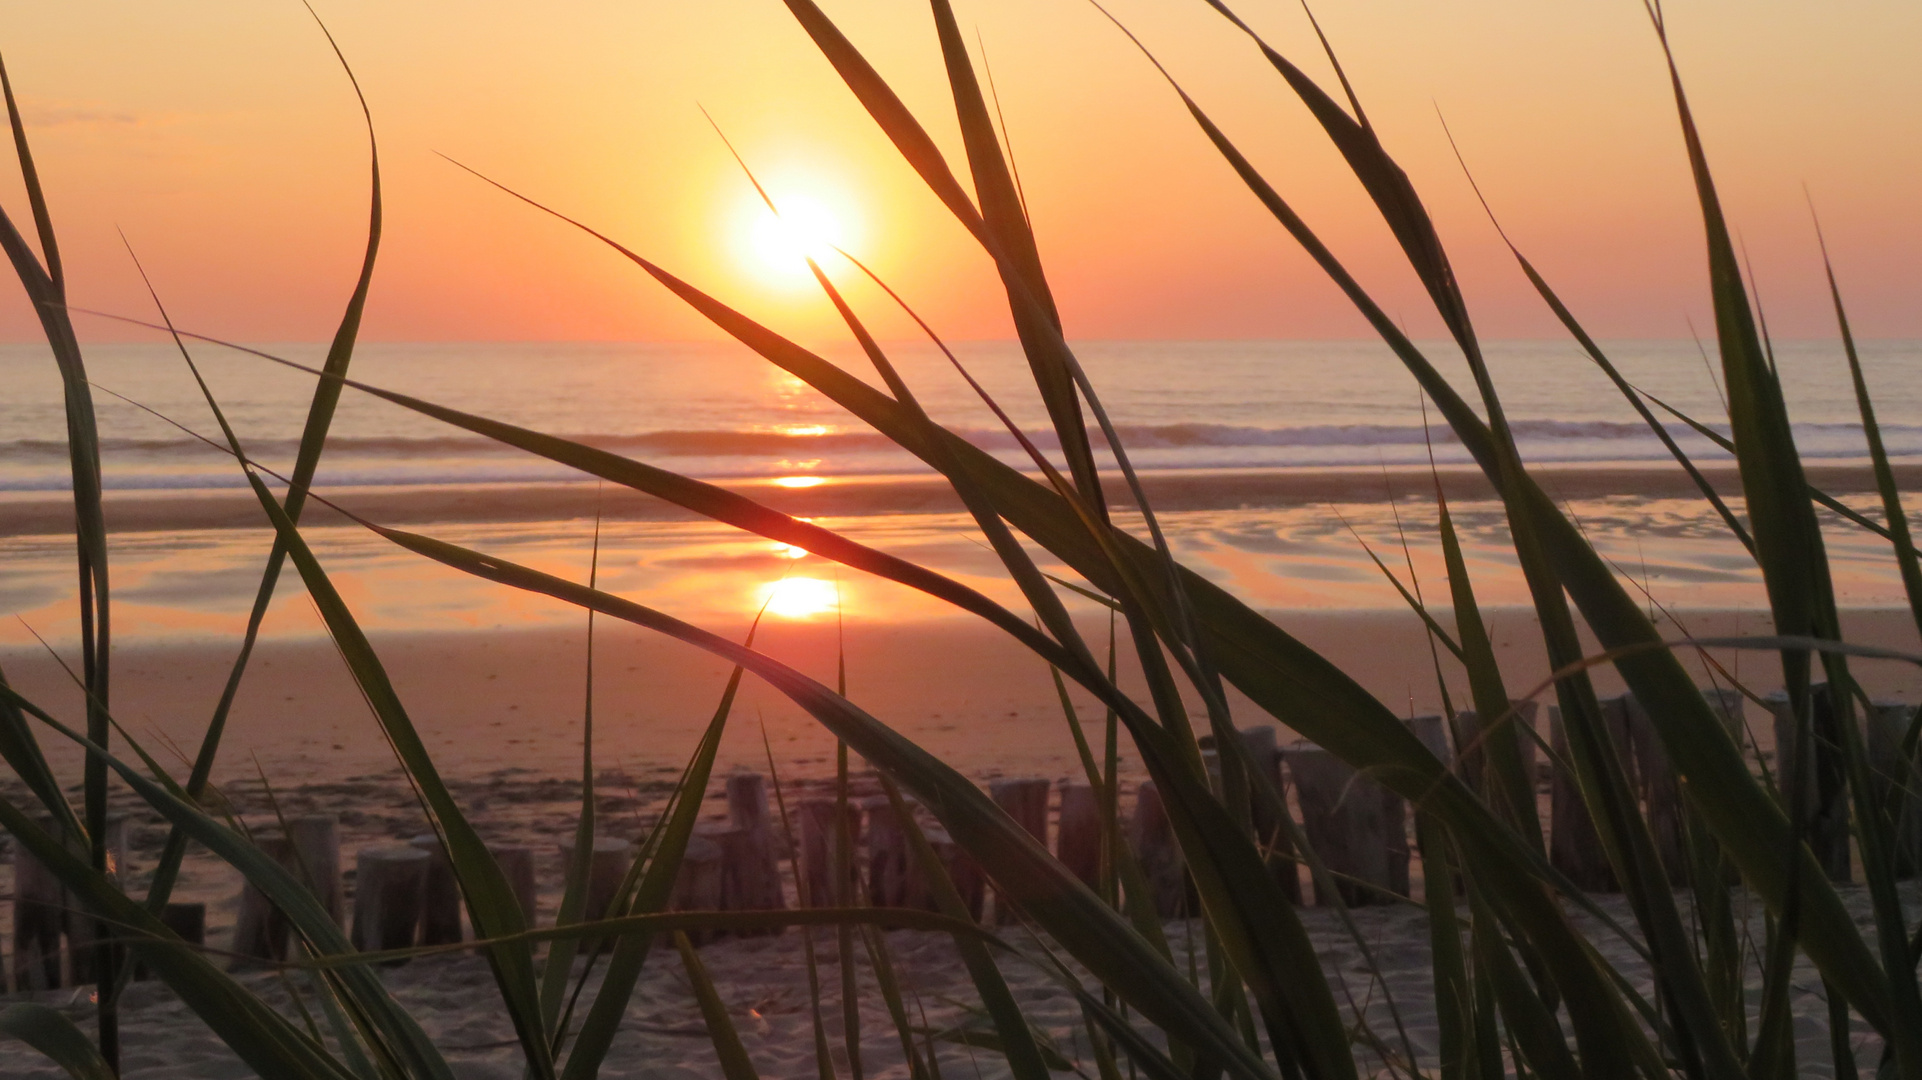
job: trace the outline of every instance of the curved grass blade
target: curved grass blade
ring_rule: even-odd
[[[1469,169],[1444,120],[1443,127],[1465,176],[1493,226],[1536,291],[1593,362],[1604,372],[1696,485],[1701,493],[1751,555],[1755,554],[1754,543],[1747,530],[1643,401],[1529,260],[1521,253],[1500,223]]]
[[[713,763],[745,669],[737,663],[726,683],[721,698],[678,786],[675,802],[651,846],[652,854],[644,866],[638,858],[620,892],[613,909],[621,913],[655,913],[666,909],[711,776]],[[561,1080],[590,1080],[597,1076],[626,1012],[635,985],[652,946],[650,935],[632,935],[619,938],[609,959],[607,973],[567,1057]],[[750,650],[761,619],[758,613],[740,650]]]
[[[1648,10],[1665,58],[1707,236],[1710,278],[1737,459],[1777,633],[1839,640],[1842,635],[1825,548],[1812,503],[1801,494],[1808,488],[1772,357],[1763,350],[1703,146],[1683,88],[1660,9],[1651,3]],[[1922,990],[1906,948],[1907,925],[1897,893],[1861,734],[1853,718],[1851,695],[1842,691],[1852,685],[1845,656],[1826,651],[1821,658],[1831,686],[1860,837],[1862,860],[1872,902],[1890,1011],[1886,1033],[1898,1071],[1907,1078],[1922,1078]],[[1787,694],[1798,715],[1808,715],[1810,654],[1790,648],[1781,657]]]
[[[367,239],[358,276],[341,321],[330,343],[323,370],[337,377],[345,375],[350,365],[378,253],[383,223],[383,206],[378,148],[370,108],[353,72],[337,42],[307,0],[302,0],[326,39],[354,91],[365,124],[369,146],[370,198]],[[229,716],[285,562],[286,551],[277,537],[270,552],[248,619],[240,647],[198,748],[187,786],[197,799],[208,783]],[[293,522],[298,523],[342,391],[338,379],[322,378],[316,384],[302,432],[284,508]],[[165,906],[185,851],[184,838],[174,833],[163,849],[149,888],[148,905],[156,912]],[[162,317],[172,332],[171,322],[161,307]]]
[[[710,1040],[714,1046],[724,1080],[758,1080],[758,1075],[711,977],[685,931],[675,931],[673,938],[701,1011]]]
[[[1047,1080],[1050,1068],[1009,987],[984,943],[968,935],[956,934],[953,940],[985,1009],[1000,1036],[1000,1051],[1006,1058],[1014,1080]],[[971,915],[941,860],[908,810],[893,780],[884,775],[881,782],[896,820],[903,822],[912,854],[922,875],[930,884],[937,910],[956,921],[971,921]]]
[[[0,96],[4,96],[16,154],[45,261],[44,268],[4,210],[0,208],[0,242],[41,324],[62,382],[70,472],[74,504],[80,634],[89,738],[105,745],[111,733],[107,713],[110,685],[110,590],[98,427],[82,354],[65,305],[65,281],[56,237],[23,122],[5,66],[0,61]],[[119,1042],[115,987],[121,958],[112,946],[97,948],[94,963],[98,1001],[96,1019],[101,1055],[110,1067],[118,1068]],[[96,869],[106,870],[107,772],[100,762],[90,757],[83,764],[83,818],[90,859]],[[21,750],[28,761],[35,755],[30,746]],[[106,937],[96,926],[96,940]]]
[[[996,260],[1009,292],[1011,311],[1041,397],[1054,426],[1080,493],[1104,517],[1105,503],[1073,379],[1053,345],[1061,327],[1023,204],[1004,156],[951,6],[946,0],[931,0],[931,8],[984,226],[1006,258]],[[836,45],[833,39],[816,36],[816,43],[826,55]],[[1033,306],[1017,301],[1018,290],[1035,299]],[[838,70],[848,64],[829,57]]]
[[[0,1034],[24,1042],[58,1065],[76,1080],[116,1080],[116,1074],[85,1035],[63,1014],[46,1005],[22,1001],[0,1008]]]
[[[596,830],[596,804],[593,763],[594,639],[594,613],[589,611],[587,622],[586,661],[582,747],[582,801],[574,838],[573,854],[565,869],[562,901],[556,917],[556,925],[567,925],[582,920]],[[559,1052],[558,1029],[562,1000],[579,943],[568,940],[552,944],[546,957],[540,988],[542,1019],[550,1046]],[[597,585],[601,521],[597,505],[589,579],[590,588]],[[534,924],[533,912],[524,912],[528,925]]]
[[[1822,251],[1825,273],[1856,397],[1889,535],[1894,544],[1898,569],[1918,628],[1922,630],[1922,565],[1912,544],[1908,520],[1883,440],[1833,267],[1818,222],[1816,235]]]
[[[525,928],[525,918],[499,866],[446,787],[371,646],[296,527],[251,468],[246,475],[370,706],[421,796],[430,821],[442,838],[478,937],[496,938],[511,935]],[[554,1076],[541,1017],[531,950],[505,946],[488,951],[489,962],[530,1069],[538,1079]]]

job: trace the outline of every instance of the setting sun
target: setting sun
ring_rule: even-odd
[[[807,618],[833,611],[838,606],[839,596],[835,583],[817,578],[795,577],[782,579],[765,587],[767,610],[770,614],[786,618]]]
[[[826,267],[831,267],[836,245],[846,247],[859,241],[860,223],[850,201],[822,191],[782,192],[770,186],[779,215],[750,192],[741,210],[744,221],[742,255],[750,271],[766,282],[792,286],[812,281],[805,261],[810,258]]]

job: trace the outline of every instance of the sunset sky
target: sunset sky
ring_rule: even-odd
[[[803,279],[699,109],[707,108],[794,217],[866,258],[949,337],[1006,337],[1005,307],[987,261],[890,148],[778,0],[677,3],[589,0],[538,6],[494,0],[315,0],[361,79],[378,127],[387,187],[387,235],[364,336],[373,340],[698,339],[713,333],[641,274],[583,236],[493,191],[435,155],[448,154],[593,225],[805,341],[832,335],[832,313]],[[295,0],[200,0],[154,4],[75,0],[11,12],[1,43],[63,239],[74,303],[146,316],[150,309],[114,230],[124,228],[184,326],[252,341],[320,340],[331,332],[358,262],[366,215],[366,149],[351,91],[315,25]],[[1440,108],[1509,231],[1600,336],[1673,338],[1707,325],[1699,227],[1658,47],[1637,1],[1327,0],[1316,8],[1376,124],[1437,216],[1486,336],[1539,338],[1556,332],[1475,205],[1436,119]],[[1072,336],[1084,338],[1343,338],[1367,328],[1239,184],[1143,58],[1085,0],[956,0],[961,21],[986,47],[1036,228]],[[1833,332],[1802,187],[1816,200],[1861,334],[1922,337],[1922,7],[1911,0],[1678,0],[1669,9],[1673,37],[1733,222],[1747,242],[1773,329],[1793,337]],[[1114,7],[1341,255],[1418,334],[1438,329],[1383,228],[1307,114],[1251,46],[1199,0],[1116,0]],[[966,175],[927,6],[911,2],[824,0],[824,7],[889,78]],[[1265,0],[1242,13],[1315,76],[1333,79],[1298,6]],[[14,286],[0,290],[0,337],[29,342],[39,334]],[[886,334],[907,333],[867,289],[853,290]],[[10,167],[0,197],[23,227],[26,201]],[[82,335],[108,341],[129,332],[83,319]]]

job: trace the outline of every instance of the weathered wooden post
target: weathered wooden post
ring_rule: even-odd
[[[531,928],[537,925],[538,889],[536,870],[536,849],[529,845],[489,844],[488,848],[506,880],[521,910],[525,926]]]
[[[675,911],[726,911],[724,892],[724,848],[710,834],[690,837],[683,855],[668,908]],[[697,945],[704,944],[721,936],[719,931],[711,928],[690,928],[686,932],[691,942]],[[724,826],[717,832],[724,833],[733,831],[731,826]]]
[[[1051,784],[1045,777],[990,780],[990,797],[1005,812],[1035,838],[1044,849],[1048,847],[1047,824],[1048,797]],[[1014,902],[998,889],[995,893],[995,921],[999,924],[1012,923],[1014,916]]]
[[[802,799],[795,805],[799,838],[799,877],[803,884],[801,901],[804,906],[835,907],[837,893],[834,868],[836,856],[836,810],[840,803],[834,796],[817,796]],[[857,848],[861,837],[859,807],[851,800],[846,803],[845,819],[849,837],[850,857]],[[856,893],[855,868],[851,859],[847,869],[846,889],[850,896]]]
[[[1486,743],[1494,739],[1510,740],[1520,760],[1530,799],[1534,799],[1537,770],[1538,748],[1533,733],[1538,704],[1534,700],[1510,701],[1510,714],[1491,723],[1484,723],[1476,710],[1463,710],[1455,716],[1455,742],[1460,775],[1470,788],[1488,798],[1492,790],[1485,775],[1488,759]]]
[[[1813,748],[1810,763],[1804,767],[1796,760],[1796,742],[1799,724],[1786,692],[1779,691],[1764,697],[1773,716],[1778,783],[1786,805],[1792,805],[1794,786],[1790,780],[1798,775],[1809,785],[1806,797],[1809,814],[1808,842],[1816,859],[1833,882],[1846,883],[1852,880],[1848,812],[1839,723],[1828,683],[1816,683],[1812,692],[1810,741]]]
[[[286,820],[287,836],[291,846],[291,871],[306,885],[337,924],[342,922],[345,912],[339,840],[338,817],[330,814],[295,816]]]
[[[1271,870],[1278,884],[1290,902],[1299,905],[1301,898],[1298,858],[1291,835],[1264,800],[1257,796],[1252,800],[1251,813],[1257,839],[1268,858]],[[1256,770],[1267,779],[1280,799],[1282,811],[1286,812],[1288,788],[1281,765],[1281,752],[1278,747],[1276,728],[1262,725],[1239,730],[1241,737]],[[1251,792],[1259,782],[1251,778]]]
[[[1437,883],[1449,881],[1442,863],[1449,855],[1436,821],[1423,816],[1424,807],[1418,802],[1409,807],[1416,836],[1416,852],[1422,861],[1424,900],[1431,895],[1429,890],[1437,887]],[[1446,770],[1452,768],[1453,754],[1443,717],[1437,713],[1409,717],[1406,722],[1410,730]],[[1457,875],[1454,888],[1456,896],[1465,892],[1465,883]]]
[[[588,875],[582,917],[583,922],[598,921],[606,917],[634,860],[634,845],[628,840],[614,836],[598,835],[593,838],[588,860]],[[599,950],[606,942],[597,938],[582,938],[579,947],[582,954],[590,955]],[[571,840],[562,846],[563,867],[571,867],[574,859],[574,846]]]
[[[205,945],[206,904],[198,902],[168,902],[160,912],[160,921],[186,944],[193,946]],[[152,975],[143,961],[136,961],[133,978],[137,980],[148,980]]]
[[[1334,882],[1341,899],[1349,907],[1393,902],[1384,892],[1408,896],[1409,851],[1405,826],[1405,804],[1401,797],[1373,780],[1361,775],[1326,750],[1302,742],[1284,753],[1302,807],[1304,836],[1329,871],[1346,876]],[[1330,905],[1333,900],[1317,885],[1317,904]]]
[[[98,922],[76,895],[70,892],[63,892],[71,983],[76,986],[96,982],[95,967],[97,959],[96,939]],[[128,880],[131,868],[128,862],[129,842],[128,818],[123,814],[112,814],[106,821],[105,842],[108,875],[123,883]]]
[[[1156,911],[1164,918],[1172,918],[1191,913],[1187,898],[1187,876],[1184,861],[1164,804],[1153,781],[1143,781],[1138,787],[1133,816],[1130,825],[1130,839]]]
[[[62,986],[61,940],[66,923],[64,891],[57,877],[16,839],[12,857],[14,880],[12,983],[16,990],[43,990]],[[41,821],[43,829],[54,829],[52,819]]]
[[[286,919],[264,893],[249,882],[244,884],[239,901],[231,950],[235,954],[234,967],[246,966],[249,960],[263,960],[276,963],[284,959],[287,951],[290,929]],[[254,835],[255,845],[269,858],[284,866],[291,858],[292,844],[283,834]]]
[[[1633,754],[1637,793],[1644,805],[1644,812],[1658,856],[1670,885],[1687,883],[1690,871],[1680,786],[1649,715],[1632,693],[1625,693],[1618,699],[1626,716],[1629,748]]]
[[[1894,803],[1895,813],[1883,823],[1892,832],[1894,873],[1899,880],[1922,874],[1922,761],[1902,759],[1902,742],[1915,714],[1915,707],[1901,702],[1878,701],[1868,715],[1867,747],[1870,765],[1876,780],[1876,800],[1883,805]]]
[[[929,907],[931,898],[926,879],[914,862],[908,835],[913,807],[905,802],[902,808],[910,818],[905,822],[888,799],[882,798],[867,807],[868,894],[871,904],[882,907]]]
[[[438,835],[430,833],[416,836],[410,841],[410,845],[428,853],[429,861],[421,894],[420,943],[426,945],[458,943],[463,940],[461,891],[451,861]]]
[[[1620,887],[1599,836],[1597,826],[1587,806],[1573,764],[1563,716],[1558,706],[1549,706],[1551,744],[1555,757],[1551,773],[1550,863],[1586,893],[1620,892]],[[1603,716],[1609,727],[1611,741],[1627,762],[1628,744],[1625,710],[1603,703]]]
[[[778,846],[770,810],[765,777],[759,774],[741,773],[728,777],[725,787],[731,822],[744,833],[740,858],[736,870],[740,900],[744,908],[755,910],[778,910],[786,907],[778,856]]]
[[[924,834],[971,917],[978,922],[981,918],[985,907],[986,879],[978,863],[939,826],[930,826],[924,830]],[[932,883],[924,880],[922,887],[928,890],[932,900]],[[920,877],[918,867],[915,872]]]
[[[1061,789],[1056,848],[1057,858],[1090,888],[1098,888],[1100,877],[1101,851],[1101,813],[1095,789],[1086,783],[1065,783]]]
[[[366,952],[406,948],[414,946],[421,913],[421,897],[431,859],[429,853],[406,843],[364,847],[356,853],[356,879],[351,941],[355,948]]]

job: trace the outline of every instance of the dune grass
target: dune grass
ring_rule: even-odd
[[[1017,612],[960,583],[719,488],[617,455],[357,382],[348,370],[381,239],[380,186],[370,111],[371,210],[363,269],[323,367],[283,500],[222,418],[222,438],[275,530],[272,552],[225,691],[185,780],[166,772],[112,721],[108,692],[108,594],[96,427],[49,216],[10,87],[6,97],[41,254],[1,215],[0,239],[42,320],[68,392],[88,709],[77,729],[0,685],[0,752],[35,804],[0,801],[0,824],[56,874],[116,940],[99,965],[98,1031],[90,1041],[59,1012],[23,1003],[0,1012],[0,1027],[82,1076],[111,1075],[118,1057],[113,1002],[130,949],[262,1076],[451,1078],[448,1060],[382,986],[374,961],[432,953],[360,954],[295,878],[201,804],[228,712],[282,567],[291,565],[366,696],[450,856],[466,906],[531,1077],[583,1080],[600,1072],[658,936],[668,932],[706,1021],[725,1080],[752,1080],[756,1068],[685,930],[833,924],[845,979],[861,943],[914,1080],[935,1080],[937,1035],[1001,1057],[1016,1080],[1041,1080],[1062,1065],[1008,993],[1003,964],[1036,964],[1080,1004],[1092,1068],[1101,1078],[1342,1080],[1366,1067],[1393,1076],[1787,1078],[1799,1072],[1788,1004],[1795,958],[1812,961],[1830,997],[1834,1069],[1852,1071],[1847,1025],[1858,1016],[1881,1037],[1878,1075],[1922,1080],[1918,940],[1898,902],[1895,853],[1905,786],[1878,784],[1855,713],[1869,704],[1853,680],[1840,629],[1817,509],[1789,428],[1789,412],[1743,278],[1657,6],[1648,15],[1665,56],[1701,211],[1732,450],[1745,495],[1739,512],[1716,495],[1534,266],[1514,252],[1544,301],[1694,478],[1765,580],[1775,635],[1719,645],[1776,652],[1797,722],[1795,761],[1812,762],[1814,675],[1829,683],[1874,933],[1858,928],[1807,847],[1813,773],[1758,777],[1627,584],[1534,480],[1516,445],[1441,237],[1335,62],[1342,95],[1334,96],[1216,0],[1207,5],[1241,31],[1320,125],[1379,211],[1472,372],[1477,403],[1462,395],[1166,70],[1202,139],[1389,345],[1498,491],[1551,663],[1572,768],[1634,922],[1621,930],[1652,966],[1657,992],[1640,994],[1570,916],[1596,906],[1549,865],[1530,777],[1512,741],[1485,735],[1515,718],[1444,503],[1445,609],[1404,594],[1466,675],[1488,765],[1474,788],[1385,705],[1274,622],[1176,561],[1093,383],[1068,344],[1004,145],[948,0],[930,2],[966,158],[965,184],[917,119],[834,22],[810,0],[786,0],[787,9],[901,155],[993,261],[1062,457],[1059,465],[995,408],[1032,457],[1032,474],[1009,467],[934,422],[824,267],[809,265],[886,387],[884,392],[578,221],[721,330],[847,409],[948,480],[1029,607]],[[570,865],[558,925],[534,928],[422,743],[375,650],[301,534],[300,519],[337,401],[349,388],[930,595],[997,627],[1105,707],[1099,759],[1069,709],[1078,755],[1102,805],[1102,877],[1088,888],[964,777],[831,688],[759,652],[631,600],[429,536],[361,523],[420,557],[688,642],[737,666],[670,803],[608,911],[585,911],[585,854]],[[883,777],[890,799],[916,798],[1043,938],[975,927],[925,836],[909,828],[917,865],[933,879],[939,912],[884,911],[842,895],[833,907],[764,914],[666,912],[739,682],[749,673],[784,693]],[[1371,1030],[1334,991],[1254,822],[1280,821],[1318,878],[1328,873],[1237,736],[1226,688],[1410,801],[1425,873],[1440,1057],[1419,1058],[1399,1032]],[[280,1014],[157,921],[189,839],[231,864],[288,915],[327,1029]],[[1158,788],[1194,882],[1206,977],[1178,967],[1119,823],[1114,760],[1124,733]],[[1611,663],[1636,694],[1688,796],[1688,880],[1672,885],[1588,672]],[[929,1029],[894,978],[883,925],[951,933],[992,1027],[960,1033]],[[108,786],[124,785],[173,829],[151,891],[131,896],[107,869],[102,839]],[[1885,520],[1856,519],[1886,537],[1922,628],[1922,574],[1832,272],[1831,295],[1869,441]],[[1732,930],[1731,872],[1768,910],[1759,999],[1743,990],[1751,961]],[[88,750],[78,813],[38,749],[42,737],[70,739]],[[1062,591],[1098,598],[1115,620],[1104,654],[1065,608]],[[809,938],[814,1044],[821,1080],[837,1077]],[[572,961],[584,937],[611,938],[592,994]],[[1103,469],[1130,492],[1146,539],[1113,519]],[[1128,694],[1114,677],[1116,647],[1134,650],[1147,693]],[[591,733],[585,753],[581,836],[593,833]],[[1038,544],[1078,578],[1044,575],[1022,545]],[[1219,782],[1203,767],[1203,738],[1219,751]],[[1922,723],[1911,721],[1900,746],[1912,761]],[[1583,655],[1583,624],[1606,654]]]

